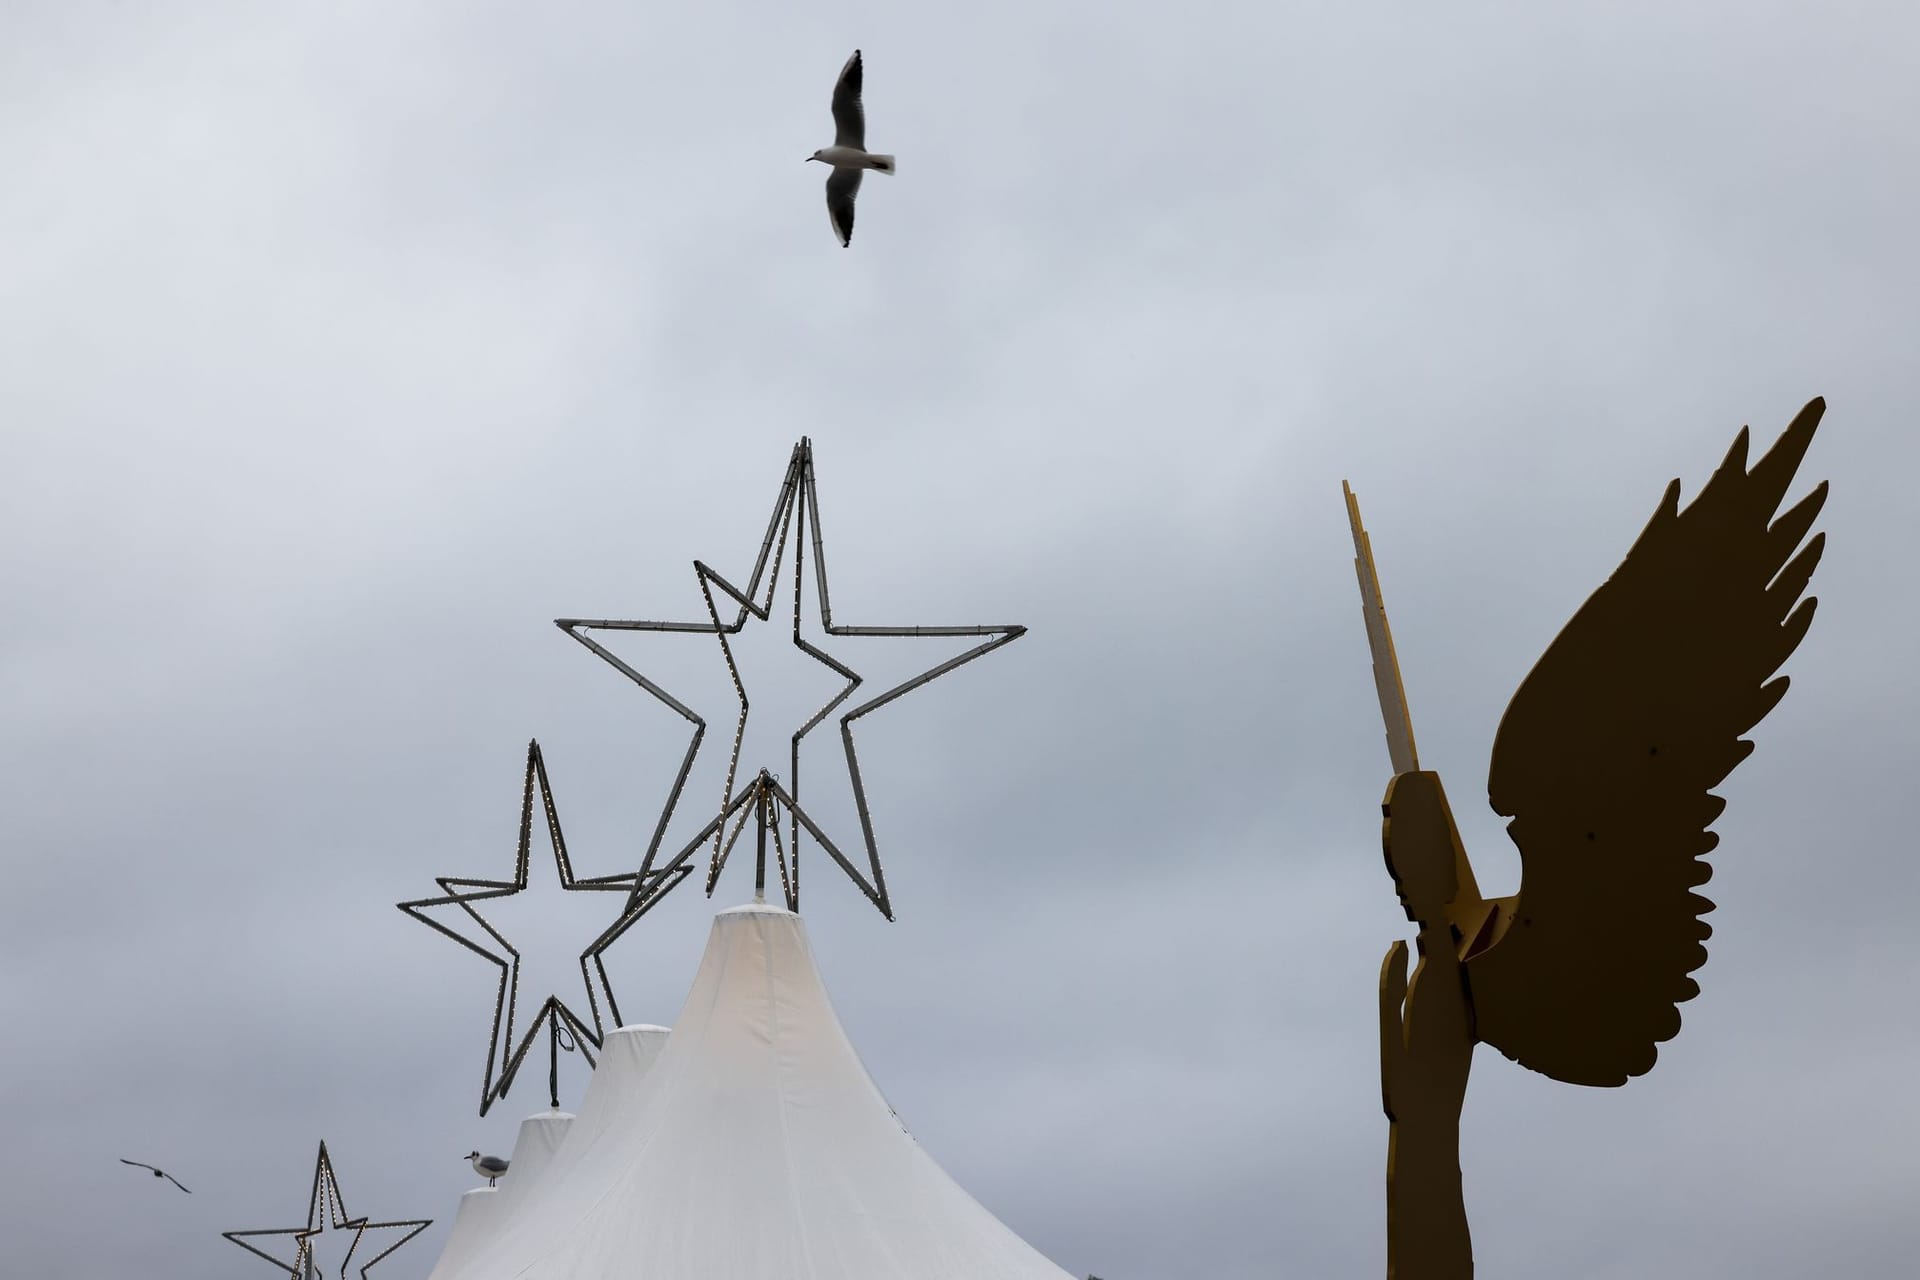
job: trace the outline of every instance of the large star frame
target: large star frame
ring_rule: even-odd
[[[615,935],[677,882],[666,877],[684,870],[693,853],[710,839],[714,845],[705,889],[710,897],[728,855],[750,816],[758,816],[761,848],[755,890],[764,891],[766,831],[773,831],[781,881],[788,909],[798,911],[800,831],[804,827],[889,921],[893,916],[854,741],[853,722],[945,674],[1021,637],[1027,629],[1020,625],[926,626],[852,626],[833,623],[811,441],[804,437],[794,447],[751,575],[743,591],[698,559],[693,563],[708,613],[707,621],[676,621],[557,619],[555,625],[691,724],[694,730],[631,890],[628,916],[615,926]],[[867,855],[868,874],[863,874],[801,806],[799,761],[802,739],[852,696],[864,680],[855,670],[802,637],[803,561],[810,541],[821,626],[829,637],[982,638],[982,642],[911,677],[845,712],[839,717],[840,734]],[[587,633],[593,631],[639,631],[713,634],[718,638],[739,704],[722,802],[716,815],[687,844],[656,867],[663,840],[705,736],[706,720]],[[793,545],[792,644],[845,679],[845,686],[792,734],[787,788],[763,769],[745,786],[735,789],[749,704],[728,637],[741,631],[749,615],[768,622],[790,531]],[[737,606],[731,621],[723,621],[714,593],[715,586]],[[776,811],[784,808],[788,819],[788,841],[780,842]],[[724,833],[729,819],[737,816],[731,837]]]
[[[574,876],[538,740],[529,743],[514,876],[511,881],[436,877],[444,896],[399,903],[398,908],[498,966],[499,976],[479,1112],[484,1117],[494,1102],[506,1095],[543,1025],[548,1033],[550,1102],[558,1109],[558,1062],[561,1051],[577,1049],[591,1066],[606,1031],[597,991],[605,991],[607,1011],[616,1027],[621,1020],[602,952],[692,868],[667,868],[650,878],[647,872],[587,878]],[[588,998],[590,1025],[555,993],[549,991],[516,1042],[515,1034],[519,1009],[520,953],[476,910],[475,902],[516,895],[528,886],[534,800],[536,784],[563,892],[617,892],[627,895],[627,903],[616,920],[580,953],[579,963]],[[498,950],[427,914],[431,908],[458,906]],[[651,891],[638,892],[644,882]]]
[[[363,1280],[370,1269],[432,1224],[430,1219],[371,1222],[365,1215],[354,1219],[347,1214],[325,1142],[320,1142],[305,1227],[296,1227],[222,1232],[223,1237],[299,1280],[304,1280],[316,1274],[311,1264],[312,1239],[323,1232],[328,1221],[335,1230],[351,1230],[355,1236],[342,1263],[341,1278],[368,1231],[405,1230],[405,1234],[363,1264],[358,1271]],[[291,1236],[295,1242],[295,1256],[291,1262],[277,1258],[248,1242],[252,1237]]]

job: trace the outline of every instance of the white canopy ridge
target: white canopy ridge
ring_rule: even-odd
[[[428,1280],[456,1280],[473,1257],[483,1252],[511,1211],[514,1201],[526,1199],[526,1189],[537,1183],[559,1147],[574,1116],[554,1109],[528,1117],[521,1124],[506,1172],[497,1186],[477,1187],[463,1194],[447,1243]]]
[[[568,1153],[604,1130],[615,1112],[630,1100],[661,1055],[669,1039],[670,1029],[652,1024],[637,1024],[618,1028],[605,1038],[597,1064],[583,1097],[580,1112],[568,1135],[569,1140],[556,1155],[555,1168],[566,1165],[571,1158]]]
[[[495,1212],[498,1206],[499,1190],[498,1186],[481,1186],[469,1190],[462,1194],[451,1229],[439,1258],[428,1280],[453,1280],[496,1224]]]
[[[780,907],[758,904],[720,912],[683,1011],[652,1070],[614,1095],[599,1080],[553,1163],[461,1275],[461,1280],[614,1280],[640,1275],[676,1280],[1064,1280],[1066,1276],[953,1182],[902,1127],[850,1045],[822,986],[800,917]]]
[[[506,1173],[496,1187],[479,1187],[464,1193],[444,1250],[428,1280],[464,1280],[476,1260],[486,1255],[492,1242],[557,1165],[563,1166],[567,1140],[579,1123],[574,1115],[551,1109],[531,1116],[522,1122]],[[619,1028],[608,1034],[583,1100],[581,1117],[590,1133],[600,1128],[613,1101],[632,1091],[659,1055],[669,1035],[667,1028],[643,1024]]]

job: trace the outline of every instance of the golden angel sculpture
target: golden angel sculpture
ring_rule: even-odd
[[[1825,408],[1815,398],[1751,470],[1745,428],[1709,484],[1682,510],[1676,479],[1619,569],[1578,610],[1515,693],[1495,739],[1487,792],[1522,857],[1521,889],[1511,897],[1482,897],[1436,772],[1421,771],[1369,543],[1350,488],[1347,499],[1376,681],[1395,775],[1383,801],[1386,863],[1417,934],[1419,961],[1409,979],[1405,943],[1392,944],[1380,977],[1383,1101],[1390,1124],[1388,1168],[1388,1274],[1391,1280],[1462,1280],[1474,1269],[1459,1172],[1459,1122],[1474,1044],[1483,1040],[1523,1066],[1568,1083],[1614,1087],[1653,1068],[1658,1045],[1679,1033],[1679,1005],[1700,992],[1691,974],[1706,962],[1707,862],[1723,801],[1711,793],[1753,749],[1745,735],[1782,699],[1789,680],[1774,674],[1807,633],[1817,601],[1801,597],[1823,552],[1824,533],[1804,542],[1827,496],[1825,483],[1776,516]]]

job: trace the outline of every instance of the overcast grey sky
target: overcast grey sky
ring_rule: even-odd
[[[1913,507],[1920,20],[1901,5],[766,4],[14,4],[0,14],[0,989],[5,1271],[44,1279],[264,1275],[220,1230],[299,1222],[321,1137],[352,1212],[440,1220],[374,1275],[424,1277],[471,1175],[459,1153],[506,1148],[540,1081],[475,1117],[493,975],[392,908],[442,875],[508,875],[526,739],[541,738],[579,872],[630,872],[685,740],[678,723],[551,627],[552,617],[699,616],[692,558],[744,576],[793,439],[814,437],[838,612],[846,622],[1025,622],[1030,636],[873,718],[860,741],[899,920],[888,926],[815,858],[805,914],[851,1039],[914,1133],[964,1186],[1067,1270],[1118,1279],[1381,1275],[1383,1160],[1373,989],[1382,951],[1406,930],[1379,858],[1377,806],[1387,778],[1338,485],[1351,478],[1372,528],[1424,759],[1445,776],[1485,889],[1510,890],[1518,864],[1482,790],[1495,724],[1528,666],[1625,551],[1673,476],[1693,495],[1745,421],[1768,440],[1815,393],[1831,406],[1795,491],[1831,479],[1818,618],[1753,756],[1726,784],[1705,989],[1651,1077],[1605,1092],[1555,1084],[1483,1051],[1469,1092],[1463,1165],[1483,1276],[1777,1278],[1902,1272],[1920,1247],[1915,932]],[[608,955],[628,1020],[672,1021],[714,909],[750,892],[736,867],[712,905],[684,888]],[[828,142],[831,77],[864,48],[870,140],[901,172],[867,181],[852,249],[834,243],[810,151]],[[710,643],[683,637],[634,648],[724,725],[731,701]],[[764,636],[741,649],[773,730],[822,685]],[[530,892],[510,920],[564,956],[568,904]],[[846,655],[879,680],[932,650],[866,641]],[[114,1162],[155,1160],[194,1189],[187,1198]]]

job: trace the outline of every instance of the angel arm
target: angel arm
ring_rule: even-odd
[[[1521,853],[1524,880],[1514,912],[1468,967],[1478,1035],[1527,1067],[1570,1082],[1615,1086],[1652,1068],[1658,1043],[1678,1034],[1678,1005],[1699,992],[1689,974],[1705,963],[1710,901],[1694,892],[1712,873],[1702,858],[1718,841],[1708,828],[1725,804],[1710,792],[1753,750],[1746,734],[1783,697],[1789,681],[1772,677],[1808,630],[1816,601],[1800,599],[1824,546],[1819,534],[1795,555],[1825,500],[1824,483],[1783,515],[1775,515],[1825,408],[1818,398],[1803,409],[1772,449],[1749,471],[1744,428],[1720,469],[1686,510],[1679,510],[1677,480],[1618,570],[1577,612],[1515,694],[1495,740],[1488,795]]]

